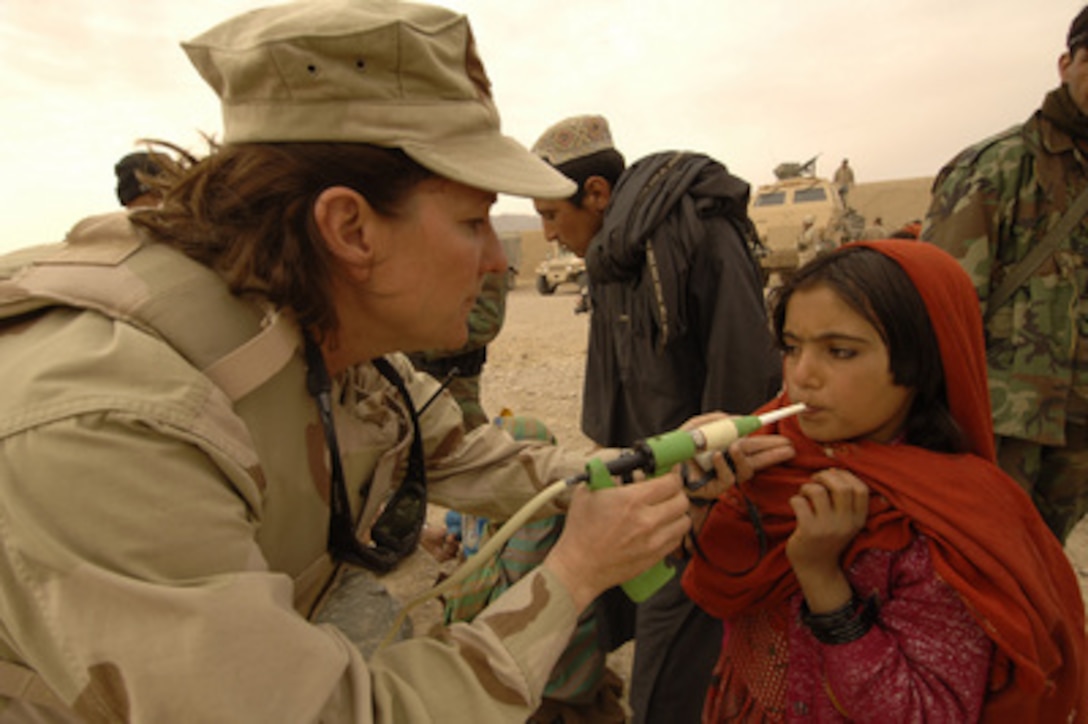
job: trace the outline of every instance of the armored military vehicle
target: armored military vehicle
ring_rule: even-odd
[[[560,285],[567,283],[576,285],[580,288],[584,286],[586,282],[585,261],[564,247],[558,246],[557,250],[549,252],[547,258],[539,264],[536,270],[536,284],[538,292],[543,295],[552,295]]]
[[[767,252],[760,259],[767,280],[772,283],[789,275],[798,265],[798,243],[805,217],[812,217],[817,239],[829,248],[860,237],[865,225],[864,217],[844,203],[833,183],[815,175],[815,157],[803,163],[782,163],[773,170],[777,179],[774,183],[759,186],[750,198],[748,213]]]

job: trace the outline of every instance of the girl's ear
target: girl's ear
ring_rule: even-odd
[[[352,189],[340,185],[324,189],[315,201],[313,211],[314,222],[327,249],[337,262],[340,269],[353,276],[367,275],[373,263],[375,251],[372,236],[368,231],[376,215],[373,209],[362,195]]]

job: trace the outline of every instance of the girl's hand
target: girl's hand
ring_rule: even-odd
[[[839,469],[829,469],[815,473],[810,482],[801,486],[799,493],[789,500],[797,519],[797,527],[786,543],[786,554],[797,577],[810,610],[815,613],[831,611],[848,602],[852,593],[840,564],[841,554],[865,524],[868,516],[869,488],[852,473]]]
[[[697,538],[711,509],[707,501],[717,500],[723,493],[737,483],[749,480],[760,470],[787,461],[795,455],[793,444],[788,438],[778,435],[762,435],[741,438],[732,443],[727,453],[715,452],[711,459],[714,473],[704,472],[695,461],[689,462],[688,475],[689,483],[704,480],[710,475],[709,481],[693,490],[690,486],[686,492],[692,501],[689,513],[692,523],[691,538]],[[674,553],[683,557],[687,552],[682,548]]]
[[[688,491],[691,498],[716,499],[737,483],[749,480],[760,470],[785,462],[796,454],[792,443],[788,438],[778,435],[756,435],[738,439],[731,444],[727,453],[715,452],[711,458],[714,476],[707,484],[695,490]],[[689,478],[698,479],[705,474],[694,461],[689,471]]]

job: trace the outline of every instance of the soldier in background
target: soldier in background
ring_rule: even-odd
[[[508,410],[492,419],[481,405],[480,384],[488,345],[497,337],[505,321],[506,298],[509,290],[507,273],[492,273],[485,276],[482,290],[468,318],[468,343],[453,352],[432,351],[408,355],[415,366],[443,382],[463,412],[466,431],[491,423],[505,430],[515,441],[537,440],[556,444],[556,439],[546,425],[538,419],[510,414]],[[622,722],[625,715],[621,704],[622,680],[606,666],[606,652],[599,646],[595,603],[580,618],[570,644],[557,663],[545,689],[542,704],[528,719],[529,724],[553,724],[557,722]],[[525,524],[490,561],[445,597],[444,622],[472,621],[485,607],[540,564],[563,531],[563,515],[553,515]],[[504,523],[450,509],[445,516],[445,525],[425,525],[420,543],[438,562],[473,556]]]
[[[833,180],[842,199],[844,204],[847,204],[847,197],[855,182],[854,172],[849,165],[849,160],[844,158],[833,176]]]
[[[913,239],[919,239],[922,231],[922,222],[919,218],[905,223],[901,228],[891,233],[890,238]]]
[[[487,355],[487,347],[498,334],[505,321],[506,298],[508,291],[507,274],[494,272],[485,275],[479,295],[468,319],[468,341],[461,348],[451,351],[433,350],[407,354],[414,366],[436,378],[456,400],[462,412],[466,432],[487,423],[489,419],[480,401],[480,380]],[[446,526],[425,525],[420,544],[439,561],[451,560],[463,549],[466,554],[474,553],[478,545],[478,533],[485,521],[470,514],[449,511],[446,517]]]
[[[430,374],[441,382],[445,382],[448,389],[461,406],[464,415],[466,429],[470,430],[487,423],[489,419],[480,402],[480,377],[487,358],[487,346],[499,334],[505,319],[506,299],[508,292],[507,273],[488,273],[484,279],[481,292],[468,318],[468,340],[464,346],[454,351],[435,350],[410,354],[409,358],[417,368]]]
[[[881,216],[874,219],[872,224],[865,228],[861,236],[861,240],[874,240],[888,238],[888,233]]]
[[[1058,66],[1061,84],[1046,95],[1041,106],[1025,123],[980,142],[960,153],[938,175],[922,238],[941,246],[958,258],[976,285],[986,322],[990,390],[1000,465],[1030,493],[1053,533],[1063,542],[1088,507],[1088,320],[1086,313],[1088,230],[1082,222],[1088,202],[1088,172],[1083,155],[1088,149],[1088,13],[1086,7],[1073,19]]]
[[[440,381],[457,402],[462,412],[466,432],[489,422],[489,417],[482,407],[480,381],[487,356],[487,348],[501,330],[505,320],[506,299],[508,291],[506,272],[485,274],[480,293],[468,319],[468,341],[461,348],[451,351],[434,350],[408,354],[409,358],[417,369],[426,372]],[[461,553],[467,556],[475,553],[479,545],[479,537],[487,520],[456,511],[447,511],[446,526],[425,525],[420,544],[439,561],[449,560]]]
[[[129,209],[143,207],[157,206],[161,200],[161,193],[150,184],[151,178],[159,175],[163,171],[158,158],[147,152],[134,152],[124,156],[115,164],[114,171],[116,179],[116,194],[120,204]]]
[[[819,235],[815,225],[815,215],[808,214],[802,220],[802,227],[799,233],[797,242],[798,260],[798,269],[816,257],[819,250]]]

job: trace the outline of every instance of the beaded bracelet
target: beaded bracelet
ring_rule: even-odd
[[[862,637],[872,628],[878,613],[877,598],[872,596],[862,602],[855,593],[845,605],[828,613],[818,614],[811,613],[806,602],[802,601],[801,612],[802,623],[810,630],[815,638],[823,644],[836,645],[849,643]]]

